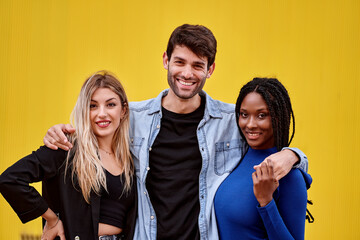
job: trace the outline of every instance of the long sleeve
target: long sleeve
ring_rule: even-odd
[[[264,207],[258,207],[258,211],[263,221],[269,239],[272,240],[304,239],[305,220],[307,199],[307,189],[310,185],[312,181],[310,175],[298,169],[293,169],[289,174],[280,181],[280,185],[274,195],[274,199],[269,204]]]
[[[58,173],[61,166],[66,158],[67,152],[62,150],[52,150],[42,145],[38,150],[27,156],[21,159],[2,173],[0,177],[0,192],[9,203],[20,219],[24,223],[34,219],[40,216],[48,209],[48,205],[37,190],[29,184],[58,176]]]

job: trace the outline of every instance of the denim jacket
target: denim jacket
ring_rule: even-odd
[[[242,156],[246,151],[247,147],[246,141],[241,138],[236,122],[234,109],[234,105],[221,102],[213,99],[203,91],[200,93],[206,97],[206,105],[203,119],[201,120],[197,129],[197,135],[199,147],[202,157],[202,168],[199,177],[199,191],[200,213],[198,219],[200,234],[202,240],[206,240],[219,239],[218,234],[213,201],[217,189],[222,182],[237,165],[240,161]],[[136,226],[134,239],[148,240],[156,240],[157,219],[146,188],[146,182],[147,172],[152,170],[149,167],[149,152],[160,129],[162,116],[161,107],[161,99],[168,94],[168,90],[164,90],[156,98],[143,101],[130,103],[130,148],[133,158],[135,166],[137,178],[138,198],[138,217]],[[305,155],[298,149],[290,148],[301,158],[300,168],[307,170],[307,160]]]

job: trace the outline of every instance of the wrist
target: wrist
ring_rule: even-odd
[[[281,150],[284,151],[288,152],[290,161],[291,161],[293,167],[298,164],[300,163],[300,158],[301,160],[299,153],[295,150],[297,150],[299,149],[286,147]]]
[[[57,213],[58,214],[54,214],[56,215],[49,218],[45,219],[46,220],[46,224],[49,230],[50,229],[51,229],[55,227],[58,223],[60,219],[59,218],[59,214]]]
[[[260,207],[264,207],[269,204],[272,200],[272,198],[270,199],[266,199],[258,200]]]
[[[300,158],[296,152],[288,148],[284,149],[281,151],[286,151],[288,155],[292,165],[293,166],[299,163],[300,162]]]

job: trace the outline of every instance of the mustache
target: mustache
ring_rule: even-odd
[[[192,76],[193,77],[186,78],[185,76],[179,75],[181,76],[175,76],[176,79],[181,80],[185,80],[183,81],[188,80],[186,81],[190,80],[197,81],[197,79]]]

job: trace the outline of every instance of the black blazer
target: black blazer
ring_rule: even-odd
[[[36,151],[20,160],[6,170],[0,177],[0,191],[4,197],[9,203],[23,223],[25,223],[42,215],[49,208],[58,213],[63,223],[65,232],[66,239],[81,239],[85,240],[98,239],[98,230],[100,206],[100,196],[92,193],[90,199],[90,204],[86,203],[79,188],[77,183],[73,183],[71,179],[71,170],[68,170],[65,178],[65,166],[67,151],[59,150],[52,150],[43,146]],[[137,197],[135,197],[135,202],[127,212],[126,221],[126,226],[123,231],[127,239],[133,239],[135,225],[137,212]],[[29,183],[42,181],[43,193],[42,197],[34,187],[28,185]],[[136,178],[134,175],[133,187],[136,192]]]

